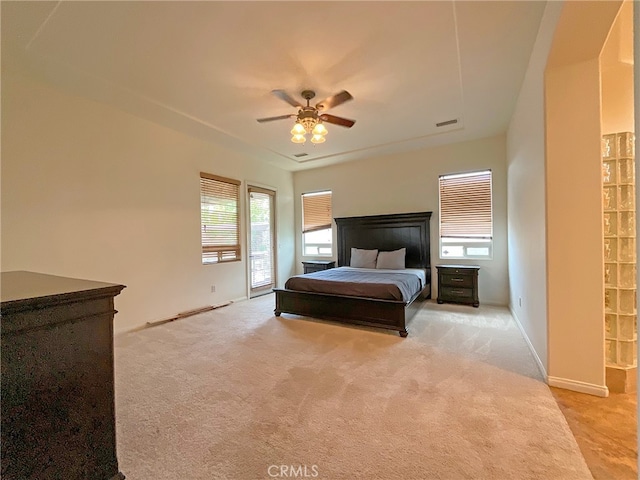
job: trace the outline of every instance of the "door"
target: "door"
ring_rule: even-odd
[[[275,285],[275,191],[259,187],[248,186],[249,220],[250,224],[248,229],[249,235],[250,279],[250,297],[268,293]]]

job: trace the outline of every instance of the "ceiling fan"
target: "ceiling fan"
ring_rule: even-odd
[[[324,122],[350,128],[355,124],[356,121],[328,114],[322,112],[339,105],[353,98],[351,94],[344,90],[334,95],[327,98],[313,106],[310,105],[310,100],[314,98],[316,94],[311,90],[305,90],[301,92],[301,96],[306,100],[306,106],[295,100],[283,90],[273,90],[271,93],[298,109],[298,113],[256,119],[260,123],[291,118],[296,118],[296,124],[292,131],[294,143],[304,143],[305,140],[304,133],[314,133],[313,143],[320,143],[324,141],[324,135],[327,131],[318,135],[318,126]],[[298,131],[294,132],[297,126]]]

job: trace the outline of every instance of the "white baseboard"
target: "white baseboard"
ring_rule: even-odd
[[[548,376],[548,386],[561,388],[583,393],[589,394],[600,397],[608,397],[609,393],[609,390],[607,386],[603,386],[581,382],[579,381],[550,376]]]
[[[511,305],[509,305],[509,309],[515,322],[519,329],[529,348],[544,379],[547,379],[548,377],[545,367],[526,332]]]
[[[513,305],[509,305],[509,309],[529,348],[534,357],[539,369],[549,386],[561,388],[583,393],[589,394],[600,397],[608,397],[609,393],[608,387],[599,385],[591,384],[574,380],[557,377],[549,376],[542,362],[529,338],[512,306]]]

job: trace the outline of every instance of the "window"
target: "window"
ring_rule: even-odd
[[[440,176],[439,181],[440,211],[440,258],[463,258],[488,259],[492,257],[492,203],[491,170]]]
[[[331,191],[325,191],[321,192],[302,194],[303,228],[303,255],[326,256],[332,256],[332,221],[331,198]]]
[[[201,200],[201,230],[202,252],[202,263],[207,264],[241,260],[241,254],[239,236],[239,191],[240,181],[235,180],[200,172]]]

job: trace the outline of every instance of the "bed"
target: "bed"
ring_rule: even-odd
[[[406,269],[415,269],[424,271],[424,279],[420,288],[408,298],[375,298],[318,291],[302,291],[290,288],[290,278],[282,289],[275,288],[275,316],[285,313],[335,321],[346,324],[353,324],[386,329],[396,331],[404,338],[408,335],[407,324],[420,308],[421,300],[431,298],[430,231],[429,227],[431,212],[421,212],[386,215],[336,218],[337,230],[337,267],[350,267],[352,249],[371,250],[376,249],[381,252],[392,252],[406,248],[405,263]]]

